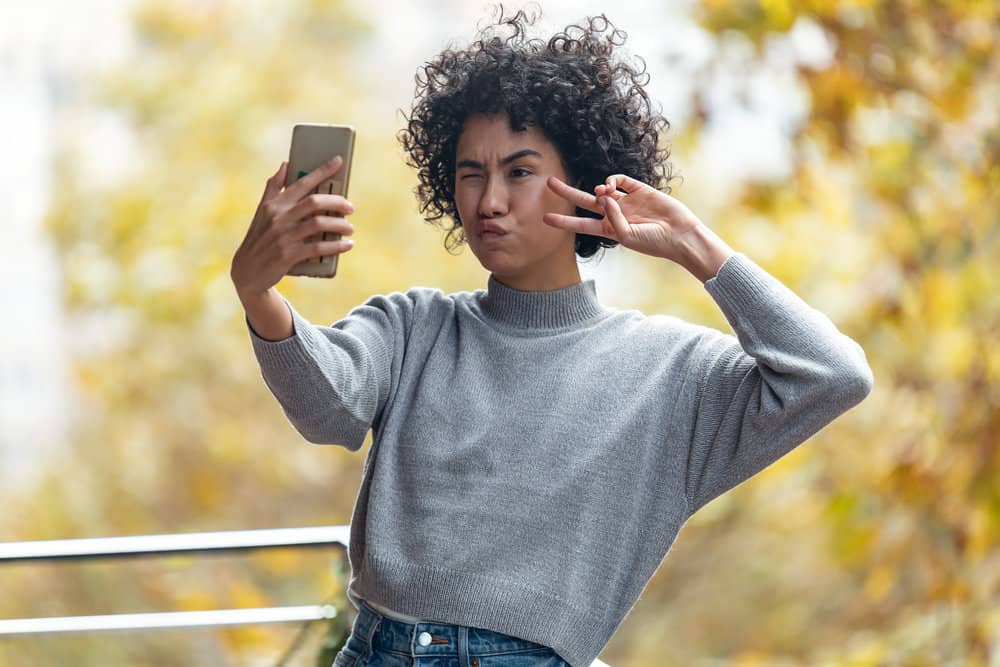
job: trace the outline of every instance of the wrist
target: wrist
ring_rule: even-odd
[[[273,287],[262,293],[241,296],[241,300],[249,326],[259,338],[274,342],[286,339],[295,334],[294,322],[290,307],[278,291]]]
[[[724,240],[704,223],[700,223],[680,237],[678,244],[679,263],[703,283],[716,276],[723,263],[735,252]]]
[[[262,292],[257,290],[243,290],[237,289],[237,295],[242,304],[246,306],[249,304],[257,304],[271,300],[277,295],[276,288],[272,287]]]

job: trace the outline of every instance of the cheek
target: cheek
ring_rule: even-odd
[[[463,222],[467,219],[469,214],[468,197],[464,195],[461,191],[456,191],[456,193],[453,197],[453,203],[461,221]]]
[[[576,205],[551,192],[546,186],[546,191],[543,196],[541,206],[543,211],[559,213],[569,215],[576,215]]]

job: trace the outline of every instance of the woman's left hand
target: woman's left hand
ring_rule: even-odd
[[[704,224],[684,204],[675,198],[642,182],[623,174],[608,176],[606,184],[595,186],[595,196],[573,187],[551,175],[547,180],[548,187],[556,194],[579,207],[603,215],[600,219],[564,215],[550,212],[544,214],[543,220],[552,226],[577,232],[609,238],[632,250],[681,263],[684,258],[682,236]]]

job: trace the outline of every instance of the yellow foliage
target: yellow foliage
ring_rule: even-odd
[[[759,48],[804,17],[821,26],[836,46],[831,66],[797,73],[811,104],[803,126],[794,132],[791,175],[785,182],[755,182],[719,204],[712,226],[737,248],[747,252],[861,343],[876,373],[876,392],[862,408],[817,436],[815,443],[738,492],[715,499],[690,522],[663,569],[603,657],[615,666],[668,664],[660,636],[685,636],[685,642],[667,642],[675,665],[727,659],[734,664],[774,664],[794,654],[806,665],[956,664],[1000,645],[1000,500],[1000,344],[1000,289],[1000,156],[997,137],[998,5],[993,1],[897,4],[878,0],[703,0],[692,13],[712,33],[735,29]],[[132,65],[89,83],[95,104],[125,112],[137,136],[134,170],[108,190],[92,188],[71,144],[58,156],[54,181],[61,183],[44,221],[59,259],[72,350],[73,381],[81,399],[68,454],[53,462],[48,478],[14,516],[35,537],[311,525],[317,516],[350,516],[358,459],[302,443],[262,385],[227,271],[269,175],[286,156],[293,122],[315,120],[353,123],[364,151],[352,173],[357,249],[345,257],[335,282],[287,277],[278,286],[313,321],[331,323],[370,295],[409,287],[413,276],[447,291],[482,287],[482,273],[468,252],[453,258],[414,210],[412,171],[399,159],[394,112],[367,98],[368,81],[330,62],[350,62],[349,46],[365,38],[366,20],[334,1],[178,3],[144,0],[132,13],[140,37]],[[286,590],[330,590],[331,574],[277,549],[261,556],[260,565],[290,584],[288,589],[262,581],[252,563],[231,563],[229,576],[199,574],[189,559],[180,577],[147,578],[136,588],[181,610],[290,603]],[[85,572],[55,586],[49,577],[21,577],[6,594],[8,615],[39,615],[36,601],[63,597],[84,609],[131,606],[128,585],[110,589]],[[648,290],[648,308],[722,323],[717,307],[679,270],[639,259],[627,263],[638,284],[671,285],[670,290]],[[218,632],[212,647],[240,665],[284,648],[275,631],[243,628]],[[678,157],[713,125],[700,90],[702,117],[680,132]],[[72,658],[81,664],[122,664],[112,649],[96,644]],[[36,663],[63,664],[55,647],[43,647]],[[941,632],[941,604],[950,605],[952,630]],[[130,664],[177,664],[159,661],[139,650]],[[781,488],[781,505],[767,494]]]
[[[885,564],[881,564],[872,569],[865,581],[864,588],[864,592],[868,599],[874,601],[878,601],[885,597],[895,582],[895,575],[893,566]]]
[[[189,589],[173,595],[173,602],[177,611],[193,611],[218,609],[218,601],[216,597],[203,590]]]
[[[988,628],[978,620],[1000,597],[998,482],[1000,473],[1000,347],[1000,303],[996,270],[1000,263],[1000,171],[997,167],[996,98],[1000,75],[993,56],[1000,45],[997,3],[899,3],[842,0],[830,3],[792,2],[791,13],[819,23],[837,48],[830,67],[799,72],[812,102],[808,119],[795,136],[797,151],[788,182],[754,183],[718,223],[720,229],[739,229],[735,239],[765,258],[778,276],[826,313],[828,304],[840,304],[836,324],[857,333],[876,374],[876,391],[855,421],[839,423],[845,438],[829,433],[836,459],[819,468],[817,495],[828,503],[816,530],[829,535],[829,557],[861,583],[862,595],[838,596],[837,577],[814,579],[813,599],[841,610],[812,625],[827,628],[845,649],[829,652],[801,645],[791,649],[774,635],[765,642],[777,657],[794,651],[815,658],[809,664],[879,665],[886,664],[928,665],[980,656],[1000,639],[996,619]],[[695,16],[710,30],[738,29],[759,45],[771,19],[741,3],[702,3]],[[936,621],[932,605],[945,602],[954,608],[954,640],[918,630]],[[705,623],[722,615],[708,604],[700,613]],[[736,556],[711,568],[740,570]],[[790,607],[759,612],[770,621]],[[808,544],[804,538],[787,549],[798,553]],[[858,249],[851,262],[840,258],[853,247]],[[700,126],[711,126],[711,109]],[[734,573],[731,590],[743,580]]]

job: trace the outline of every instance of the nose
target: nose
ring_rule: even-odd
[[[500,217],[507,213],[508,205],[507,193],[501,177],[490,177],[487,181],[480,200],[478,214],[484,218]]]

